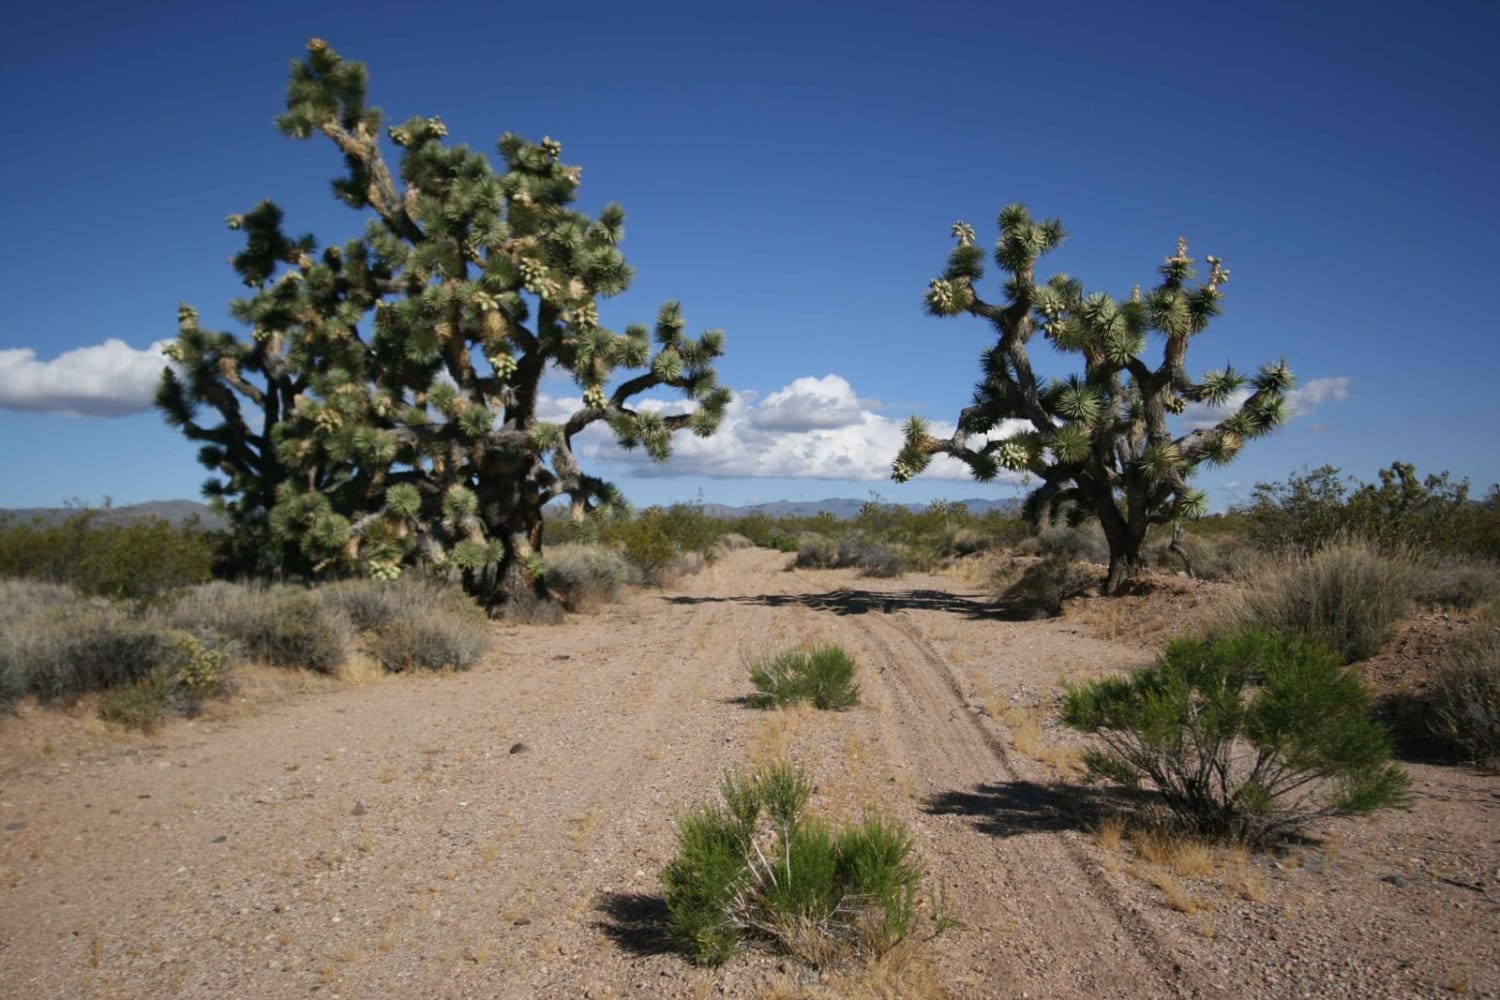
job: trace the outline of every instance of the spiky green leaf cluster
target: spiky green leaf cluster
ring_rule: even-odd
[[[656,316],[655,342],[641,325],[616,333],[606,325],[599,302],[625,290],[633,274],[622,253],[625,212],[612,202],[593,218],[573,207],[582,171],[562,161],[562,144],[549,137],[536,144],[509,132],[498,140],[499,165],[468,146],[450,143],[440,118],[418,116],[384,129],[382,112],[366,104],[367,70],[316,39],[293,66],[280,130],[296,140],[322,135],[342,153],[345,173],[334,182],[335,195],[368,215],[360,237],[320,251],[311,236],[286,236],[281,209],[268,201],[228,221],[246,240],[233,265],[251,294],[231,305],[234,316],[249,328],[247,339],[200,330],[195,313],[184,306],[157,402],[168,421],[201,444],[200,458],[218,472],[207,488],[245,533],[259,531],[272,568],[304,573],[335,565],[388,568],[392,559],[460,570],[473,593],[492,605],[511,595],[537,555],[543,503],[568,496],[581,511],[617,503],[617,490],[580,470],[571,443],[596,421],[624,429],[656,459],[667,459],[674,432],[714,433],[731,398],[714,371],[725,344],[721,330],[689,337],[680,305],[669,301]],[[554,424],[539,420],[540,379],[554,368],[569,372],[582,390],[584,405]],[[636,396],[671,390],[691,401],[687,412],[666,416],[633,408]]]
[[[931,281],[924,300],[927,312],[940,316],[968,314],[987,321],[997,334],[995,344],[981,353],[981,378],[950,439],[910,432],[891,469],[895,480],[905,481],[925,469],[935,454],[947,454],[965,463],[977,480],[991,479],[1001,468],[1035,475],[1041,479],[1025,508],[1037,517],[1099,518],[1111,545],[1111,591],[1142,566],[1141,549],[1149,526],[1202,515],[1207,499],[1187,484],[1200,466],[1230,462],[1247,439],[1262,435],[1284,422],[1292,377],[1284,362],[1266,366],[1248,380],[1230,365],[1193,380],[1184,366],[1187,346],[1219,313],[1228,272],[1217,257],[1207,256],[1208,279],[1194,284],[1195,264],[1183,239],[1161,266],[1158,286],[1120,298],[1102,291],[1088,292],[1080,281],[1061,274],[1039,282],[1034,266],[1067,235],[1058,220],[1035,220],[1023,205],[1012,204],[1001,210],[994,260],[1006,272],[1001,303],[987,302],[977,289],[983,271],[972,228],[960,222],[952,230],[956,244],[941,276]],[[1082,370],[1064,379],[1039,382],[1027,346],[1039,330],[1052,350],[1081,358]],[[1175,419],[1184,415],[1190,402],[1219,408],[1213,423],[1182,427]],[[1152,333],[1163,341],[1160,361],[1148,362],[1144,356]],[[1018,420],[1027,428],[997,440],[996,430]]]

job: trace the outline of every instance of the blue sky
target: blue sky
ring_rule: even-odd
[[[662,299],[680,298],[691,329],[723,327],[729,334],[720,376],[741,394],[721,440],[682,448],[674,463],[650,469],[596,445],[593,461],[638,503],[882,495],[892,499],[1018,495],[1018,483],[974,484],[941,469],[902,487],[884,478],[908,413],[951,422],[968,397],[988,330],[976,320],[924,317],[920,297],[950,248],[949,226],[964,218],[991,244],[998,208],[1014,200],[1064,220],[1072,237],[1042,264],[1117,295],[1151,282],[1179,234],[1232,269],[1223,316],[1191,346],[1189,367],[1252,366],[1286,355],[1302,386],[1293,422],[1201,479],[1219,505],[1304,467],[1332,464],[1366,479],[1397,458],[1487,485],[1500,479],[1497,330],[1484,310],[1500,216],[1500,77],[1489,51],[1500,32],[1500,8],[1484,3],[1399,4],[832,4],[50,4],[11,13],[0,46],[0,108],[9,138],[0,171],[9,239],[0,242],[0,507],[195,497],[204,475],[192,447],[146,407],[159,360],[151,345],[172,335],[179,300],[197,305],[208,325],[232,329],[224,303],[242,290],[226,261],[239,247],[223,218],[271,196],[288,211],[288,228],[342,242],[363,223],[327,193],[341,162],[327,141],[292,143],[275,131],[288,66],[314,34],[371,68],[371,99],[395,122],[414,114],[442,116],[453,139],[487,150],[503,130],[561,139],[566,161],[584,166],[583,209],[618,200],[629,214],[624,250],[639,276],[629,292],[603,305],[606,325],[649,320]],[[1072,370],[1039,348],[1038,368],[1050,375]]]

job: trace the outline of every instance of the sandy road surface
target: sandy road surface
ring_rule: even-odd
[[[1292,867],[1252,858],[1263,898],[1233,900],[1212,877],[1188,887],[1206,905],[1187,914],[1164,906],[1160,892],[1057,803],[1054,766],[1015,749],[1004,706],[1043,702],[1060,674],[1082,675],[1144,662],[1140,646],[1100,640],[1065,622],[1013,623],[987,617],[977,595],[938,577],[869,582],[835,572],[785,572],[786,555],[739,551],[666,593],[646,593],[558,627],[498,627],[492,660],[463,676],[402,678],[300,698],[230,722],[174,723],[152,740],[100,739],[61,754],[38,749],[47,720],[0,720],[0,925],[0,995],[22,997],[290,996],[591,997],[917,993],[971,997],[1437,995],[1458,985],[1493,996],[1499,985],[1495,779],[1429,769],[1418,772],[1419,791],[1434,803],[1420,824],[1408,817],[1339,829],[1341,857]],[[661,947],[657,874],[673,851],[672,815],[710,793],[723,769],[777,754],[804,763],[819,783],[814,806],[835,818],[879,810],[911,826],[931,892],[906,974],[883,984],[852,974],[824,977],[775,955],[754,952],[719,970],[697,970]],[[851,713],[757,712],[745,708],[745,655],[807,641],[839,641],[857,656],[864,699]],[[1403,887],[1379,880],[1399,870]]]

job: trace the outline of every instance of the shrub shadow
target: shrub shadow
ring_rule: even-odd
[[[1155,798],[1151,793],[1116,787],[1053,785],[1019,780],[979,785],[968,791],[955,790],[934,795],[924,802],[924,811],[931,815],[961,815],[971,817],[977,830],[1002,838],[1034,833],[1093,830],[1104,814],[1133,814],[1149,811]]]
[[[799,606],[840,615],[861,615],[869,613],[892,613],[905,610],[938,611],[955,614],[971,620],[1028,621],[1050,616],[1046,609],[1031,600],[980,601],[937,590],[879,591],[841,588],[818,594],[760,595],[732,597],[675,596],[667,599],[671,604],[692,605],[711,603],[733,603],[774,608]]]
[[[610,892],[602,895],[595,909],[604,918],[593,924],[624,950],[638,957],[676,953],[678,949],[667,935],[668,911],[665,901],[661,896],[638,893],[620,893]]]

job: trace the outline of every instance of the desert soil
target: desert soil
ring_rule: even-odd
[[[167,726],[150,738],[105,731],[81,705],[72,715],[29,707],[0,723],[0,992],[9,997],[517,997],[1407,997],[1500,994],[1500,778],[1466,769],[1413,764],[1414,809],[1319,825],[1310,838],[1272,855],[1214,849],[1191,865],[1147,857],[1139,843],[1100,835],[1087,796],[1073,792],[1079,742],[1050,721],[1059,681],[1145,664],[1170,629],[1211,613],[1227,597],[1223,587],[1172,580],[1136,606],[1080,601],[1060,620],[1018,623],[993,616],[980,587],[952,574],[872,582],[841,571],[788,571],[789,555],[744,549],[663,591],[646,591],[555,627],[495,626],[494,655],[471,672],[337,686]],[[711,795],[724,769],[784,756],[805,766],[817,780],[814,808],[836,820],[880,812],[911,828],[926,882],[912,939],[880,962],[817,969],[758,947],[717,969],[697,969],[662,943],[659,873],[674,851],[673,816]],[[843,644],[858,660],[863,703],[847,713],[748,709],[747,655],[825,640]]]

